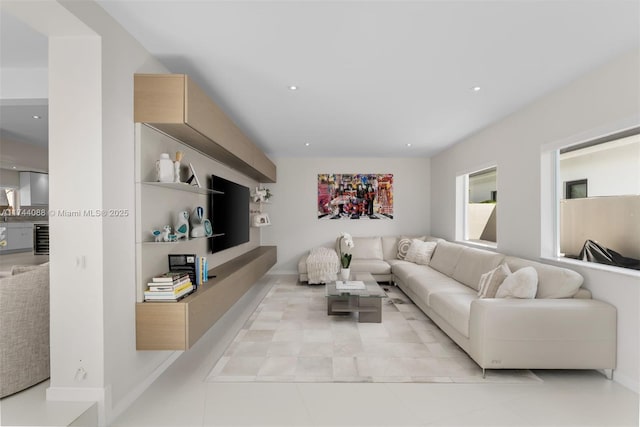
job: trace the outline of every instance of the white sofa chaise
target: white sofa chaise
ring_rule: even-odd
[[[589,291],[581,288],[583,277],[571,270],[432,238],[437,244],[428,266],[397,259],[397,237],[354,237],[355,244],[351,267],[353,271],[368,271],[379,281],[392,281],[484,370],[489,369],[602,369],[610,379],[616,364],[616,309],[609,304],[592,299]],[[535,299],[478,298],[480,276],[503,263],[513,272],[525,267],[534,267],[538,278],[538,287]],[[299,279],[304,282],[304,256],[299,265]]]

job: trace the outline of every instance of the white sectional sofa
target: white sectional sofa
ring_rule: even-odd
[[[397,257],[398,237],[355,237],[351,270],[370,272],[377,281],[392,281],[483,369],[589,369],[601,369],[610,378],[616,363],[616,308],[608,304],[592,299],[589,291],[581,288],[583,277],[571,270],[432,238],[422,238],[438,242],[428,265],[415,264]],[[534,299],[478,298],[478,288],[481,276],[504,262],[513,273],[525,267],[533,267],[537,274],[538,283],[536,295]],[[306,281],[306,256],[299,261],[299,280]]]

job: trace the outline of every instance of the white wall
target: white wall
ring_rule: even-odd
[[[541,241],[553,231],[542,227],[541,210],[548,202],[542,203],[548,194],[541,192],[541,154],[543,147],[577,135],[597,133],[598,129],[610,129],[640,122],[639,57],[637,51],[622,56],[568,85],[542,97],[527,107],[470,137],[432,158],[431,229],[433,234],[449,239],[455,238],[455,218],[456,176],[475,170],[487,164],[496,164],[498,169],[497,242],[499,251],[532,259],[541,258]],[[591,267],[576,268],[585,278],[585,287],[591,290],[595,298],[607,301],[618,308],[618,361],[614,379],[637,391],[639,374],[640,281],[638,275],[597,270]]]
[[[582,155],[572,156],[565,158],[561,155],[560,166],[561,179],[564,195],[564,182],[582,179],[588,179],[588,197],[624,195],[640,195],[640,136],[634,136],[636,142],[625,145],[597,151]]]
[[[19,188],[20,184],[20,180],[19,171],[15,170],[5,169],[0,169],[0,187],[8,187]]]
[[[278,262],[273,271],[290,273],[297,272],[297,262],[301,256],[315,246],[331,246],[342,230],[357,236],[416,234],[428,234],[430,219],[430,160],[426,158],[274,158],[278,169],[277,184],[266,184],[274,195],[265,210],[270,216],[272,226],[263,228],[262,237],[262,245],[278,245]],[[317,177],[318,173],[394,173],[394,220],[317,220]]]
[[[12,68],[2,67],[0,70],[0,99],[38,99],[47,98],[48,90],[48,68]]]
[[[128,218],[51,217],[51,384],[46,397],[56,400],[98,400],[100,405],[100,420],[102,424],[138,396],[153,376],[175,357],[174,352],[138,352],[135,348],[135,235],[133,85],[133,73],[168,71],[157,61],[98,5],[92,2],[48,1],[44,2],[15,2],[5,6],[22,19],[49,36],[50,144],[50,209],[129,209]],[[84,379],[75,376],[80,366],[88,373]]]

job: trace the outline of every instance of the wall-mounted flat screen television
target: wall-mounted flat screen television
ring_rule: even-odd
[[[211,194],[210,199],[210,215],[212,219],[212,226],[214,237],[209,239],[211,252],[215,253],[250,241],[250,213],[249,209],[250,197],[250,193],[249,188],[215,175],[211,175],[209,184],[209,188],[216,191]]]

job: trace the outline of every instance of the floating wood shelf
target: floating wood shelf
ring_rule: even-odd
[[[277,250],[275,246],[261,246],[214,268],[208,271],[211,279],[198,288],[196,292],[177,302],[142,302],[136,304],[136,350],[187,350],[252,286],[277,262]]]
[[[261,182],[276,183],[276,166],[236,125],[186,74],[135,74],[134,79],[134,121],[147,124],[209,156]]]

